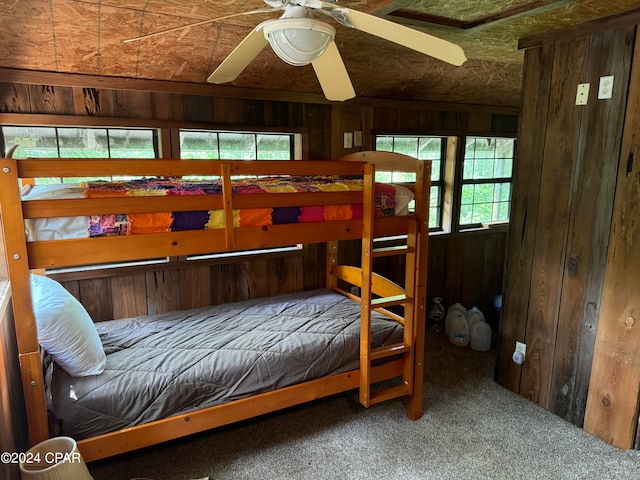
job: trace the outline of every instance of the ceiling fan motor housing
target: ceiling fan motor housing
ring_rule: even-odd
[[[264,22],[263,31],[265,37],[277,55],[288,64],[295,66],[305,66],[323,54],[329,44],[335,37],[335,29],[328,24],[311,18],[292,18],[288,17]]]

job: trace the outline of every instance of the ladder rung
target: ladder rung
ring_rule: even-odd
[[[370,357],[371,361],[392,356],[408,352],[411,347],[402,343],[397,343],[371,349]]]
[[[405,294],[400,295],[396,295],[387,297],[376,298],[371,301],[371,306],[374,308],[385,308],[391,306],[406,304],[411,302],[411,298]]]
[[[412,247],[407,245],[396,246],[375,248],[372,251],[372,257],[380,257],[400,255],[405,255],[413,252],[416,250]]]
[[[408,384],[404,383],[398,386],[385,389],[373,392],[371,392],[370,397],[369,404],[371,405],[395,398],[407,395],[411,392]]]

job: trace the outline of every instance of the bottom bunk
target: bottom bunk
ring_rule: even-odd
[[[273,402],[257,403],[256,415],[297,403],[306,395],[308,400],[358,387],[361,309],[358,303],[329,289],[318,289],[190,310],[101,322],[85,325],[86,338],[74,338],[73,355],[87,355],[83,358],[73,358],[70,352],[56,352],[61,361],[50,361],[45,376],[51,435],[65,435],[80,440],[79,445],[85,459],[89,461],[158,442],[169,431],[171,438],[202,430],[202,426],[195,420],[206,411],[221,407],[237,408],[237,400],[246,399],[242,414],[246,418],[257,395],[273,395]],[[52,279],[32,276],[34,303],[50,314],[54,303],[65,305],[66,325],[79,326],[69,320],[71,295]],[[371,343],[373,348],[402,342],[403,328],[401,324],[375,311],[371,323]],[[157,434],[138,437],[136,427],[150,428],[150,422],[157,422]],[[110,442],[110,435],[129,430],[131,441]],[[208,428],[236,420],[221,408],[221,415]],[[69,333],[59,329],[50,341],[58,347]],[[391,361],[379,380],[398,375]],[[95,332],[100,336],[100,346],[95,346]]]

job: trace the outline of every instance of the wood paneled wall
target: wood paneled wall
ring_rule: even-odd
[[[626,108],[639,108],[638,104],[627,107],[630,70],[636,27],[632,26],[594,32],[540,45],[527,51],[525,57],[523,103],[514,177],[514,196],[505,280],[505,296],[501,322],[499,356],[496,377],[499,383],[579,426],[583,426],[593,378],[590,372],[598,366],[594,358],[597,331],[601,333],[603,289],[610,238],[613,204],[619,164],[626,168],[620,150]],[[615,85],[612,99],[598,100],[597,95],[599,78],[608,75],[615,75]],[[591,91],[587,106],[575,106],[576,90],[579,83],[590,83]],[[521,367],[510,361],[517,340],[527,344],[526,361]],[[626,278],[624,282],[637,282],[638,276]],[[632,217],[626,216],[625,222],[636,222]]]
[[[191,260],[135,267],[128,267],[93,271],[54,274],[50,276],[61,282],[84,306],[95,321],[99,321],[201,307],[322,287],[324,282],[324,265],[315,263],[320,255],[316,252],[322,245],[284,254],[270,254],[256,258]]]

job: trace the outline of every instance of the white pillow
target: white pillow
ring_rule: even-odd
[[[106,356],[95,326],[91,318],[80,302],[59,283],[47,277],[31,274],[31,288],[33,305],[38,334],[39,343],[68,374],[75,377],[97,375],[103,372],[106,364]]]

